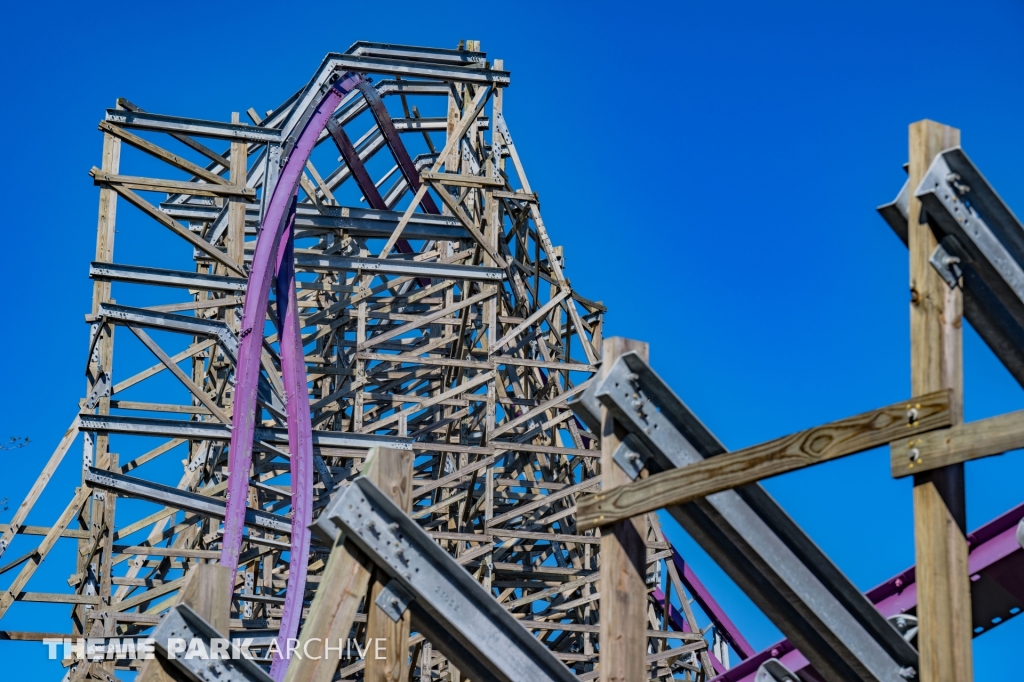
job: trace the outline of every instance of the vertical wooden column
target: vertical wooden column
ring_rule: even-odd
[[[648,679],[645,668],[647,594],[645,580],[647,522],[646,515],[601,528],[600,593],[600,682],[635,682]],[[611,457],[627,433],[608,413],[607,409],[602,409],[602,426],[601,437],[602,489],[607,490],[632,481]],[[649,354],[647,343],[612,336],[604,341],[602,375],[624,353],[637,350],[646,360]]]
[[[87,583],[82,591],[87,594],[90,589],[90,575],[100,583],[93,586],[99,594],[110,600],[110,554],[104,551],[109,545],[113,530],[114,494],[108,493],[93,496],[90,503],[83,506],[78,523],[90,531],[90,539],[79,541],[79,551],[76,556],[76,573]],[[112,262],[116,222],[117,194],[112,188],[101,186],[100,191],[95,260],[99,262]],[[89,359],[86,395],[91,395],[95,385],[106,381],[111,388],[114,326],[108,325],[102,329],[93,354]],[[108,435],[85,433],[84,438],[86,463],[101,469],[111,469]],[[119,173],[121,140],[104,132],[103,143],[102,170],[115,174]],[[111,302],[111,282],[94,281],[91,313],[95,315],[103,302]],[[82,605],[74,607],[75,633],[87,633],[90,629],[87,619],[88,609]],[[97,402],[98,414],[110,414],[110,399],[108,395]],[[83,550],[90,546],[102,545],[102,549],[89,558]],[[106,541],[100,536],[107,531]]]
[[[176,603],[188,605],[223,637],[229,637],[231,593],[228,589],[230,574],[227,568],[218,564],[203,563],[196,566],[189,572],[188,577],[178,596]],[[139,682],[172,682],[180,678],[180,673],[174,672],[172,666],[163,658],[159,656],[144,663],[136,679]]]
[[[366,655],[365,682],[406,682],[409,651],[410,617],[408,612],[396,623],[374,604],[389,578],[375,570],[367,597],[368,611],[366,634],[367,651]],[[411,451],[386,448],[379,448],[368,470],[363,474],[372,481],[401,508],[407,512],[411,510],[412,499],[413,455]],[[377,659],[378,643],[381,639],[385,640],[383,657]]]
[[[244,199],[238,198],[228,199],[228,227],[225,237],[225,244],[228,257],[240,266],[244,266],[245,209],[246,203]],[[230,181],[233,185],[244,187],[246,183],[247,167],[247,143],[235,141],[231,143],[230,152]],[[237,334],[240,321],[236,317],[234,308],[229,308],[226,312],[225,319],[230,329]],[[232,112],[231,119],[233,123],[241,123],[238,112]],[[229,275],[233,273],[224,272]]]
[[[915,476],[913,489],[918,599],[920,670],[922,682],[958,681],[968,682],[973,678],[972,655],[972,629],[965,521],[964,469],[962,463]],[[918,395],[946,388],[952,389],[954,423],[962,422],[963,388],[962,345],[962,299],[960,291],[948,287],[928,261],[938,242],[925,217],[920,201],[912,195],[934,158],[942,150],[960,144],[960,130],[924,119],[909,126],[909,177],[908,244],[910,256],[911,303],[911,367],[912,395]]]

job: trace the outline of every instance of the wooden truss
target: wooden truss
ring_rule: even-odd
[[[10,589],[0,597],[0,619],[17,601],[67,603],[73,624],[63,636],[143,636],[177,600],[192,570],[228,555],[223,520],[233,515],[228,483],[239,478],[247,508],[237,550],[229,628],[268,645],[293,607],[297,628],[321,583],[330,548],[314,538],[297,553],[292,518],[317,517],[334,493],[361,473],[370,447],[383,445],[412,453],[411,516],[581,679],[597,679],[599,536],[576,526],[576,496],[601,486],[601,438],[577,420],[566,404],[584,390],[600,363],[604,306],[576,293],[566,275],[565,253],[553,244],[502,110],[509,75],[470,41],[455,51],[362,43],[325,61],[348,81],[313,81],[278,107],[225,123],[154,114],[123,98],[102,119],[103,160],[90,172],[100,197],[85,394],[77,417],[0,541],[1,555],[16,535],[43,535],[40,546],[0,570],[18,572]],[[652,515],[644,530],[645,668],[652,679],[706,679],[715,672],[704,634],[691,608],[691,595],[671,561],[672,551]],[[276,288],[258,325],[243,327],[259,240],[274,238],[268,214],[290,160],[300,153],[303,116],[327,116],[301,166],[279,249]],[[79,435],[83,444],[83,479],[57,520],[48,528],[23,525],[36,499]],[[227,471],[242,397],[235,366],[246,347],[257,348],[258,385],[251,465],[244,471]],[[76,564],[68,567],[70,589],[28,592],[29,579],[59,539],[77,541]],[[413,632],[409,680],[459,679],[459,673]],[[288,389],[285,311],[298,316],[306,397]],[[311,459],[292,458],[298,425],[287,408],[308,400]],[[134,663],[67,660],[73,680],[105,677]],[[363,679],[363,661],[355,656],[340,663],[342,679]],[[304,113],[314,98],[332,94],[340,101],[328,111]],[[368,603],[355,613],[354,638],[366,634]],[[115,238],[129,244],[130,257],[115,257]],[[50,633],[6,633],[9,638],[35,639]],[[299,480],[310,465],[308,498]]]
[[[779,545],[717,541],[704,532],[702,543],[786,635],[789,652],[775,646],[719,678],[720,682],[786,680],[798,677],[777,658],[800,649],[790,662],[799,664],[800,679],[866,681],[920,679],[929,682],[973,680],[971,637],[1022,612],[1021,551],[1024,547],[1024,507],[1018,507],[974,533],[967,534],[963,463],[1024,447],[1024,414],[1016,412],[964,424],[963,418],[962,320],[965,314],[1010,373],[1024,386],[1021,358],[1024,346],[1024,228],[959,147],[959,130],[927,120],[909,126],[909,180],[896,201],[879,209],[910,250],[911,385],[915,398],[730,453],[648,368],[646,344],[619,338],[606,339],[604,366],[575,408],[584,421],[602,429],[606,463],[603,488],[578,499],[577,529],[603,528],[602,584],[621,588],[612,596],[605,592],[601,604],[607,627],[600,665],[622,680],[643,677],[642,609],[644,590],[634,567],[643,555],[636,521],[664,508],[700,541],[702,534],[694,518],[707,511],[720,514],[742,540],[781,537]],[[893,477],[913,476],[914,521],[917,565],[892,583],[902,593],[908,574],[916,578],[913,596],[888,617],[904,641],[893,640],[891,629],[880,625],[883,599],[877,588],[864,600],[843,598],[843,578],[824,556],[800,551],[800,532],[793,522],[757,525],[768,518],[751,494],[762,479],[889,444]],[[1003,563],[997,590],[981,585],[987,555]],[[726,546],[763,562],[753,570],[719,550]],[[781,589],[787,598],[771,600],[772,589]],[[819,581],[828,589],[816,593],[808,587]]]

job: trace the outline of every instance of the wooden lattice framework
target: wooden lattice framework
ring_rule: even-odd
[[[340,58],[361,83],[344,92],[303,167],[282,254],[292,247],[312,434],[311,515],[316,516],[334,491],[358,474],[372,444],[413,450],[412,516],[583,679],[597,679],[599,536],[575,529],[576,495],[600,486],[601,443],[567,408],[600,365],[604,307],[571,289],[561,247],[554,246],[501,110],[509,75],[470,42],[453,51],[358,43]],[[236,394],[235,357],[244,336],[263,333],[257,428],[249,477],[247,527],[237,558],[230,629],[260,637],[280,627],[289,591],[312,600],[328,551],[314,539],[308,550],[306,585],[290,586],[288,515],[292,507],[291,433],[278,324],[285,288],[272,295],[263,329],[242,328],[243,304],[258,233],[271,200],[267,188],[294,149],[295,119],[315,81],[264,116],[249,108],[250,122],[221,123],[155,115],[122,98],[100,123],[104,154],[92,174],[100,196],[87,383],[81,411],[0,542],[0,554],[10,545],[47,481],[81,433],[84,480],[53,526],[31,531],[44,536],[38,549],[17,561],[15,582],[0,600],[0,619],[16,601],[67,603],[74,635],[123,636],[145,633],[176,598],[192,568],[222,558],[222,525]],[[705,679],[714,673],[703,628],[698,627],[669,546],[652,514],[647,525],[648,593],[675,595],[688,631],[653,597],[647,603],[647,668],[654,679]],[[61,537],[77,541],[76,566],[68,566],[72,590],[26,591],[35,569]],[[128,229],[171,230],[179,246],[152,254],[157,265],[117,261],[114,234]],[[413,667],[418,679],[458,679],[459,674],[413,635]],[[126,662],[76,664],[71,679],[103,678]],[[342,661],[342,679],[361,679],[362,661]]]

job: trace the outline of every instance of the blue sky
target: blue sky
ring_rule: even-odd
[[[6,523],[71,419],[83,389],[90,285],[86,272],[94,249],[97,193],[86,172],[101,159],[97,122],[119,96],[153,111],[227,120],[231,111],[270,109],[306,80],[326,52],[343,50],[357,39],[444,46],[474,38],[514,74],[504,108],[555,244],[564,245],[568,273],[576,290],[609,306],[606,332],[650,341],[653,365],[729,448],[739,448],[909,396],[908,272],[906,250],[873,209],[894,197],[904,178],[908,123],[926,117],[962,128],[963,147],[1013,209],[1023,213],[1024,89],[1024,7],[1019,2],[845,3],[651,3],[605,4],[266,3],[238,4],[215,2],[118,6],[22,3],[8,7],[0,56],[8,102],[0,113],[6,130],[4,264],[6,390],[0,393],[0,436],[30,436],[30,447],[5,453],[0,498],[9,497]],[[765,485],[848,575],[865,590],[914,562],[910,483],[889,478],[886,451],[877,451],[770,481]],[[1024,455],[1014,453],[967,465],[968,525],[973,528],[1024,500]],[[970,328],[965,333],[966,417],[973,419],[1024,407],[1024,394]],[[776,630],[678,530],[669,531],[755,647],[774,642]],[[974,641],[977,680],[1018,680],[1024,620],[1018,618]],[[50,523],[78,478],[72,456],[29,523]],[[24,608],[4,619],[3,629],[66,628],[66,608],[33,617]],[[16,673],[41,669],[44,649],[40,645],[4,645]],[[68,565],[55,557],[40,574],[57,575]]]

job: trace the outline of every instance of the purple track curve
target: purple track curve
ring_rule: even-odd
[[[341,101],[363,78],[350,72],[333,84],[319,100],[281,170],[278,181],[266,206],[250,272],[243,313],[236,368],[236,385],[229,456],[229,473],[222,549],[220,563],[230,568],[232,593],[242,539],[248,493],[248,472],[251,466],[253,441],[258,412],[257,396],[264,325],[267,312],[269,291],[281,241],[290,224],[286,219],[304,167],[320,133]],[[305,558],[308,554],[312,485],[312,458],[310,417],[306,403],[307,380],[296,305],[293,266],[289,257],[280,278],[291,281],[279,302],[287,301],[281,325],[281,351],[286,397],[304,398],[287,400],[289,446],[291,450],[292,494],[293,510],[289,576],[279,638],[294,637],[298,629],[305,586]],[[275,660],[276,679],[282,678],[287,661],[282,658],[279,666]],[[300,583],[296,563],[302,564]]]
[[[308,407],[307,382],[295,283],[294,256],[294,223],[295,211],[292,207],[278,257],[276,296],[278,311],[281,365],[284,377],[285,399],[288,423],[292,493],[292,529],[290,545],[289,570],[284,604],[277,642],[278,651],[286,651],[287,638],[294,638],[298,631],[305,591],[310,541],[309,527],[312,522],[312,495],[313,489],[311,420]],[[274,657],[270,673],[275,680],[282,680],[288,664],[288,658]]]

